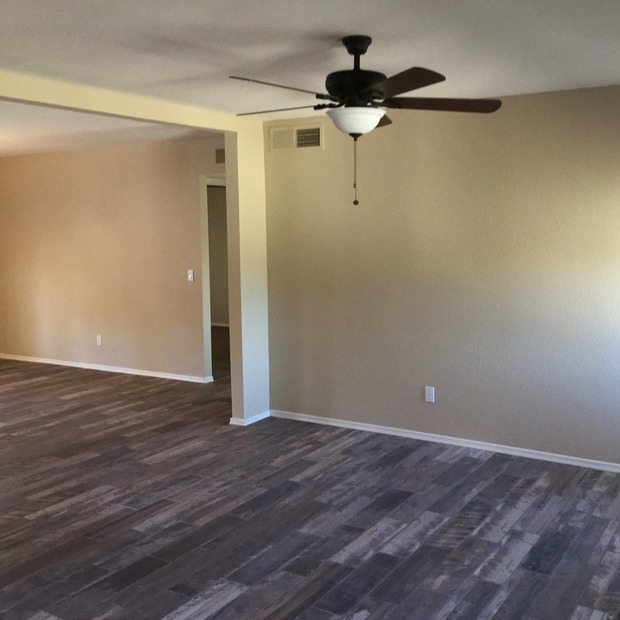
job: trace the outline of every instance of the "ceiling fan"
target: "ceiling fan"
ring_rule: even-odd
[[[496,99],[466,99],[444,98],[401,97],[399,95],[444,81],[446,77],[434,71],[420,67],[412,67],[388,78],[384,73],[361,69],[360,57],[365,54],[372,41],[371,37],[364,35],[351,35],[343,38],[342,42],[350,55],[354,57],[354,68],[328,73],[325,84],[326,93],[320,93],[305,89],[238,76],[229,76],[230,78],[309,94],[327,103],[242,113],[237,116],[280,112],[312,108],[316,110],[325,109],[337,128],[354,139],[354,164],[353,173],[354,205],[360,204],[357,198],[357,141],[360,136],[380,127],[392,124],[382,108],[480,113],[493,113],[501,107],[501,101]]]
[[[230,76],[230,78],[314,95],[318,99],[329,103],[243,113],[238,116],[312,108],[316,110],[325,109],[337,128],[353,137],[355,141],[362,135],[375,129],[393,123],[381,108],[482,113],[490,113],[499,109],[502,101],[495,99],[465,99],[443,98],[399,97],[399,95],[444,81],[446,77],[432,70],[419,67],[413,67],[387,78],[383,73],[361,69],[360,58],[367,50],[372,41],[371,37],[364,35],[351,35],[343,38],[342,42],[350,55],[354,57],[354,68],[331,73],[327,76],[325,86],[327,93],[320,93],[309,90],[238,76]]]

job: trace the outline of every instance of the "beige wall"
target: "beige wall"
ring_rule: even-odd
[[[620,87],[508,98],[500,111],[492,116],[392,111],[393,124],[359,140],[360,206],[351,205],[352,141],[325,122],[325,149],[275,150],[266,152],[270,316],[271,406],[275,409],[366,422],[609,461],[619,462],[620,424]],[[436,386],[436,405],[423,403],[423,385]]]
[[[222,138],[122,145],[104,149],[0,158],[0,353],[199,377],[212,374],[204,368],[203,355],[199,174],[221,171],[214,161],[214,150],[225,142]],[[187,269],[195,269],[194,283],[187,282]],[[96,346],[96,334],[101,334],[103,346]]]
[[[228,279],[227,236],[226,197],[226,187],[208,186],[208,230],[210,265],[210,280],[211,322],[219,324],[228,325]]]

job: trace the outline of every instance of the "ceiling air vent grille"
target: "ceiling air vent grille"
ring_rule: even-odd
[[[314,147],[322,147],[322,125],[315,127],[296,128],[292,127],[278,127],[270,129],[271,150]]]
[[[314,127],[310,128],[296,129],[296,145],[298,148],[307,147],[315,147],[321,145],[321,131],[320,127]]]

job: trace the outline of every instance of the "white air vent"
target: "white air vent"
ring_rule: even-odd
[[[314,147],[323,147],[322,131],[323,127],[320,125],[315,127],[305,127],[301,128],[289,127],[275,127],[270,129],[270,138],[271,150]]]

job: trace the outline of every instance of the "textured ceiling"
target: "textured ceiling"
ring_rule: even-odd
[[[315,103],[311,96],[227,79],[231,73],[323,92],[326,73],[351,67],[352,60],[339,41],[346,34],[369,34],[374,40],[361,65],[390,75],[417,64],[446,74],[447,81],[420,91],[425,96],[500,96],[575,88],[620,84],[620,1],[614,0],[319,0],[21,0],[0,0],[0,68],[160,97],[233,113]]]

